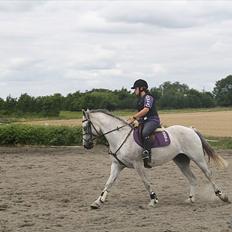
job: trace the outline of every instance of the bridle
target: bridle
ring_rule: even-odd
[[[131,124],[126,124],[124,125],[111,130],[104,133],[99,133],[94,125],[90,119],[88,114],[85,111],[85,118],[82,122],[82,123],[87,122],[85,127],[83,127],[84,132],[83,135],[89,135],[89,138],[87,139],[82,138],[86,143],[91,145],[91,149],[93,146],[93,141],[98,138],[101,137],[102,137],[115,131],[118,131],[123,128],[127,126],[131,126],[129,127],[131,128],[129,132],[123,141],[118,148],[114,153],[109,149],[109,154],[113,156],[121,165],[126,166],[122,161],[118,159],[117,154],[118,152],[122,147],[125,143],[132,132],[134,128],[133,127]],[[92,132],[92,126],[93,128],[97,135],[94,135]],[[106,144],[104,144],[108,146],[110,145]]]

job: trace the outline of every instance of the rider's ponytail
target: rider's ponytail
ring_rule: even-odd
[[[145,90],[146,95],[151,95],[152,97],[151,91],[150,93],[149,89],[145,89],[144,92]]]

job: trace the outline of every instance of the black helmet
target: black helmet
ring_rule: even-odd
[[[138,87],[144,87],[146,90],[148,87],[148,85],[146,81],[142,79],[139,79],[135,81],[133,87],[130,88],[133,89],[134,89]]]

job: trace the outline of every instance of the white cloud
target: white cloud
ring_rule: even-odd
[[[146,78],[152,88],[166,81],[179,81],[197,89],[212,90],[216,81],[231,73],[231,61],[232,45],[231,41],[232,31],[232,3],[227,1],[101,1],[21,1],[0,1],[0,44],[1,48],[0,59],[0,98],[8,95],[17,96],[24,92],[37,96],[59,92],[65,94],[79,90],[83,91],[95,88],[102,88],[119,89],[123,87],[129,88],[136,78]],[[39,85],[42,90],[37,90]]]
[[[32,10],[41,5],[45,3],[45,1],[39,1],[41,0],[33,1],[22,0],[18,1],[16,0],[13,0],[9,1],[1,1],[0,4],[0,11],[5,12],[24,12]]]

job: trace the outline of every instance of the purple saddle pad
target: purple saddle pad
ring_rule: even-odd
[[[156,132],[152,132],[154,133],[150,136],[151,138],[151,142],[152,148],[168,146],[170,143],[170,138],[167,132],[165,131],[160,131]],[[133,132],[134,139],[135,141],[138,145],[143,146],[143,144],[141,136],[141,130],[139,128],[135,128]]]

